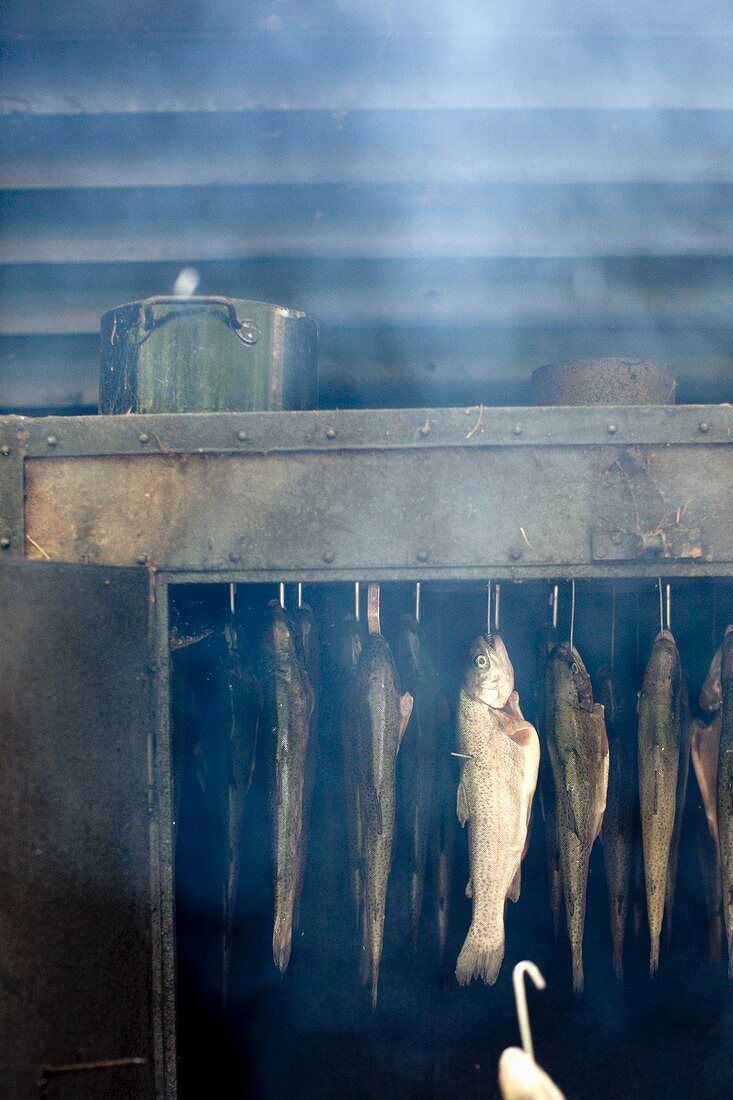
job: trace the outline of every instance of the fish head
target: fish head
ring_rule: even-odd
[[[399,640],[399,654],[403,661],[415,668],[419,665],[421,658],[421,645],[419,624],[413,615],[404,615],[402,619]]]
[[[672,687],[679,685],[681,681],[681,669],[679,655],[674,637],[670,631],[665,629],[658,633],[653,644],[651,654],[645,671],[642,694],[646,696],[661,693],[666,693]]]
[[[558,683],[558,689],[570,705],[592,713],[594,700],[590,677],[579,653],[569,642],[563,642],[555,647],[551,654],[549,659]]]
[[[497,633],[480,635],[473,643],[465,676],[464,689],[468,695],[495,709],[500,709],[504,707],[514,688],[514,672],[508,653],[501,637]]]
[[[269,603],[265,613],[262,638],[262,650],[269,657],[275,659],[288,656],[295,651],[295,644],[289,617],[276,599]]]

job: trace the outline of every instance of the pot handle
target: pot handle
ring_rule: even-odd
[[[139,332],[139,337],[135,342],[139,345],[145,342],[155,329],[178,317],[198,313],[207,313],[218,314],[244,344],[251,346],[257,343],[261,335],[258,325],[251,319],[240,319],[232,301],[224,297],[214,296],[199,297],[188,299],[176,296],[159,296],[146,300],[142,305],[142,317]],[[179,306],[179,308],[170,310],[161,317],[156,318],[153,311],[155,306]]]

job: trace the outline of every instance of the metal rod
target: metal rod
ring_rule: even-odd
[[[487,585],[487,634],[491,635],[492,625],[491,605],[492,593],[492,584],[491,580],[488,580]]]
[[[381,587],[379,583],[368,583],[367,604],[367,613],[368,633],[371,635],[377,635],[381,633],[380,613],[380,589]]]
[[[611,670],[615,665],[615,648],[616,626],[616,589],[614,585],[611,590],[611,628],[610,651],[610,658]]]
[[[671,584],[667,583],[666,586],[666,629],[671,632]]]
[[[660,618],[660,632],[664,632],[664,618],[663,595],[662,582],[661,577],[658,577],[659,610]]]
[[[360,582],[356,581],[354,584],[354,609],[356,622],[360,622]]]
[[[279,588],[279,600],[281,608],[285,609],[285,583],[280,581]]]
[[[546,982],[538,968],[532,961],[524,960],[515,965],[512,977],[516,1008],[523,1051],[534,1061],[534,1053],[528,1012],[524,979],[525,974],[529,976],[537,989],[542,990],[546,988]]]
[[[235,613],[236,584],[233,581],[229,586],[229,597],[230,611],[232,615]]]
[[[558,607],[559,585],[555,583],[553,586],[551,603],[552,605],[552,625],[553,629],[557,629],[558,617]]]
[[[494,607],[494,624],[495,630],[498,634],[500,628],[501,590],[501,584],[495,584]]]
[[[303,586],[302,582],[297,582],[297,607],[298,609],[302,608],[303,598]]]
[[[421,582],[417,581],[415,587],[415,619],[418,624],[420,622],[421,598]]]
[[[571,606],[570,621],[569,640],[571,649],[573,648],[575,613],[575,579],[572,579],[571,584]]]

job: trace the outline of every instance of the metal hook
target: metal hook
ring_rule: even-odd
[[[571,603],[570,624],[569,639],[571,651],[573,647],[574,632],[575,612],[575,578],[571,582]]]
[[[279,601],[280,605],[283,610],[285,609],[285,583],[280,581],[279,588]]]
[[[231,582],[229,586],[229,595],[230,613],[234,616],[235,609],[236,583]]]
[[[421,582],[417,581],[415,587],[415,620],[419,625],[420,619],[421,590]]]
[[[492,625],[491,607],[492,591],[492,583],[490,578],[487,583],[487,634],[491,635]]]
[[[514,966],[512,979],[518,1020],[522,1046],[528,1057],[534,1061],[534,1055],[524,979],[525,974],[529,975],[535,987],[543,991],[546,987],[546,982],[539,969],[532,961],[524,960]]]
[[[355,619],[357,623],[360,622],[360,582],[356,581],[354,584],[354,601]]]
[[[494,607],[494,627],[496,632],[498,633],[500,629],[500,617],[501,595],[501,584],[495,584]]]
[[[666,586],[666,629],[671,632],[671,584],[667,583]]]
[[[371,635],[377,635],[381,633],[380,615],[380,583],[368,583],[367,602],[367,613],[368,633]]]
[[[302,608],[302,594],[303,586],[302,582],[297,582],[297,608],[300,609]]]
[[[558,620],[558,607],[559,585],[554,583],[553,587],[551,600],[552,612],[552,626],[556,631]]]
[[[664,618],[663,599],[662,582],[661,577],[658,577],[659,610],[660,618],[660,632],[664,632]]]

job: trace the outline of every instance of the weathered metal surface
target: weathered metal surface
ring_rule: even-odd
[[[26,527],[29,554],[63,560],[150,564],[165,568],[303,571],[332,566],[367,576],[377,568],[409,576],[417,570],[482,570],[540,568],[547,576],[592,561],[600,530],[636,538],[639,552],[625,560],[657,563],[667,558],[721,563],[733,561],[733,517],[727,507],[733,452],[727,447],[558,447],[440,447],[278,452],[263,455],[166,455],[39,459],[27,462]],[[698,527],[701,533],[700,546],[691,554],[685,538],[674,553],[676,527]]]
[[[616,357],[573,360],[561,363],[548,364],[535,370],[531,377],[531,391],[533,403],[540,406],[555,405],[575,406],[608,405],[672,404],[675,400],[675,378],[670,366],[658,362]]]
[[[120,1100],[131,1095],[152,1098],[155,1093],[153,1034],[158,1016],[151,962],[151,912],[158,904],[150,889],[154,862],[150,838],[149,760],[155,724],[149,669],[149,582],[147,573],[17,562],[0,567],[0,734],[3,774],[0,790],[2,893],[0,908],[0,1079],[6,1100],[31,1100],[45,1075],[49,1096]],[[115,1069],[84,1072],[83,1064],[136,1059]],[[80,1073],[56,1074],[53,1068],[79,1064]]]
[[[108,414],[302,409],[316,407],[318,398],[317,323],[304,313],[265,302],[219,297],[154,297],[110,309],[101,319],[100,412]]]

